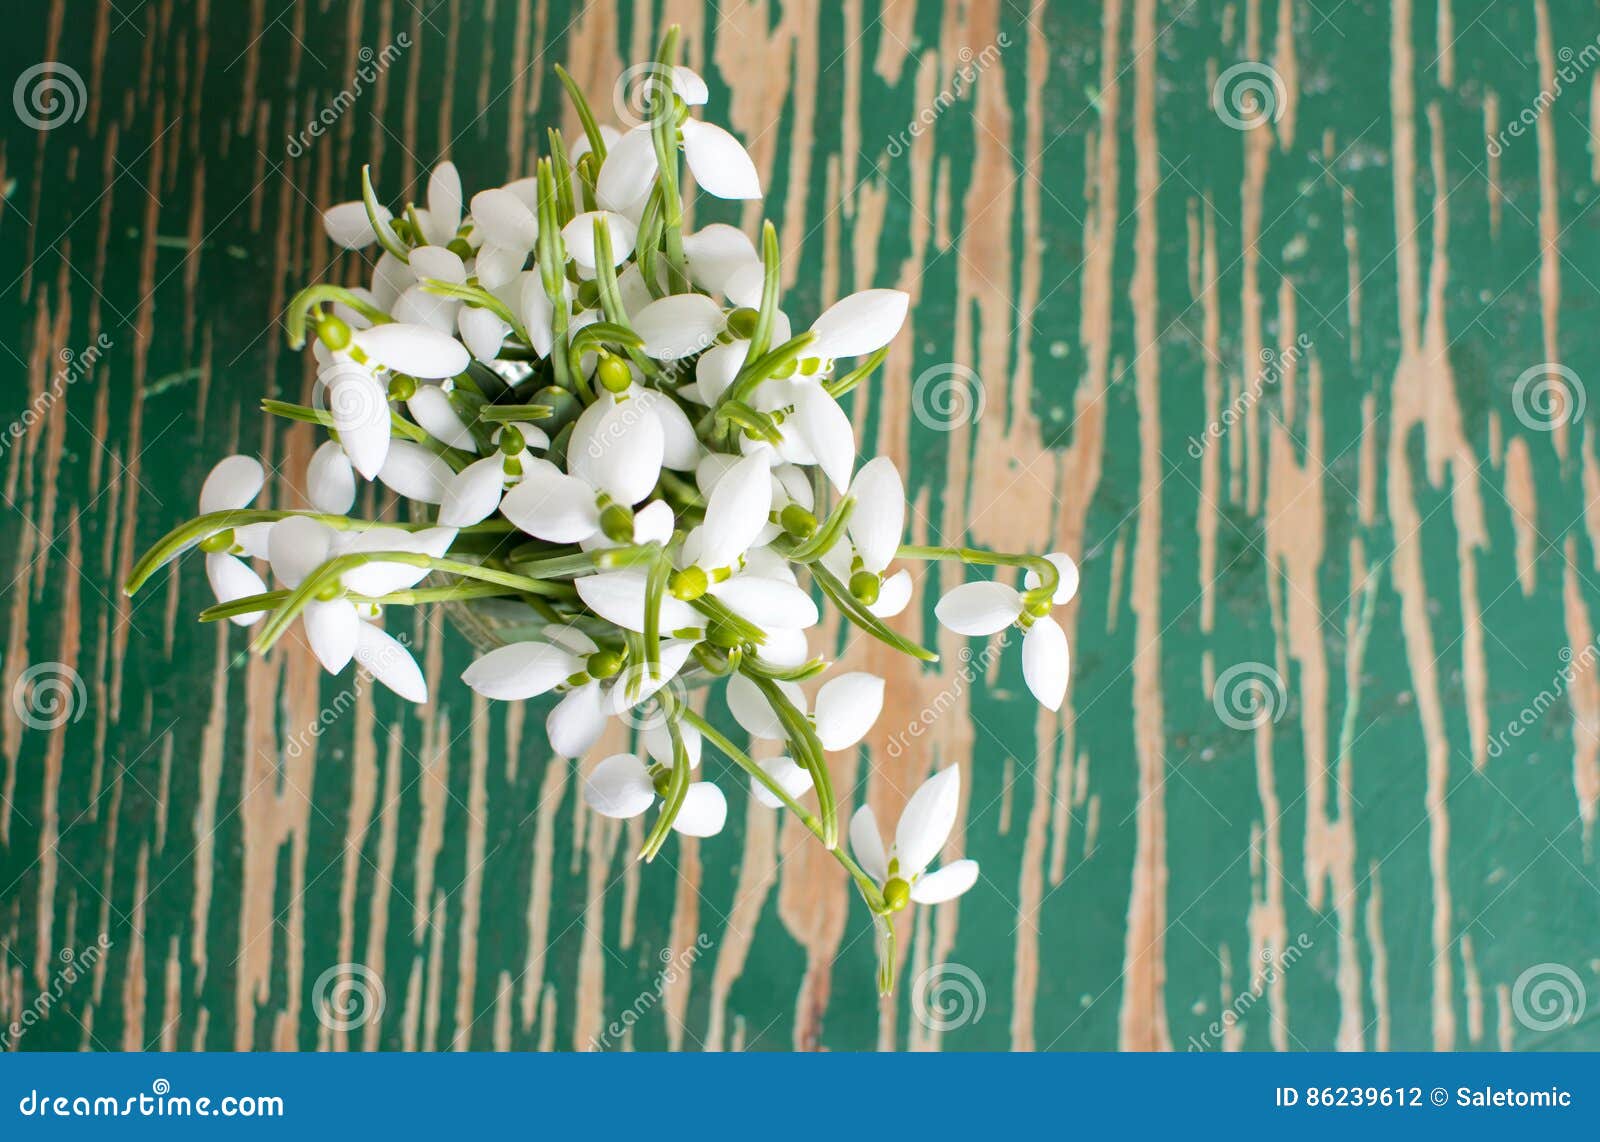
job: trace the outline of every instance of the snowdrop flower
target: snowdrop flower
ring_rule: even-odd
[[[198,499],[201,514],[247,508],[264,487],[265,473],[260,461],[244,455],[232,455],[217,463],[207,476]],[[234,554],[235,534],[223,533],[228,547],[206,550],[205,566],[207,579],[219,604],[264,593],[268,590],[260,576],[245,561]],[[265,616],[263,611],[232,616],[231,622],[241,626],[251,626]]]
[[[699,186],[714,197],[739,200],[758,199],[762,195],[759,175],[746,149],[732,134],[719,126],[689,117],[678,127],[686,163]],[[637,212],[656,177],[657,163],[651,126],[646,123],[627,132],[609,149],[596,183],[596,198],[605,209],[625,214]]]
[[[890,344],[903,325],[909,308],[909,295],[901,291],[889,289],[870,289],[843,297],[822,314],[811,327],[817,338],[810,350],[816,355],[827,358],[864,356]]]
[[[786,793],[791,800],[797,800],[814,787],[814,779],[810,772],[785,755],[761,760],[757,763],[761,770]],[[770,809],[780,809],[785,803],[763,783],[752,776],[750,780],[751,795],[761,804]]]
[[[959,859],[930,874],[924,871],[943,847],[953,827],[960,801],[960,772],[953,764],[926,781],[910,798],[897,825],[894,842],[886,852],[879,827],[870,805],[863,804],[852,817],[849,830],[851,849],[864,872],[878,884],[889,911],[900,911],[911,901],[929,905],[955,899],[974,886],[979,869],[976,860]]]
[[[884,696],[884,680],[868,673],[854,672],[834,677],[819,690],[812,720],[818,739],[825,750],[835,752],[851,748],[862,740],[880,715]],[[726,699],[730,712],[743,729],[754,737],[769,740],[785,740],[786,732],[778,716],[754,682],[741,675],[734,675],[728,682]],[[808,702],[799,686],[791,682],[779,681],[776,685],[792,705],[804,713]]]
[[[658,745],[649,751],[656,765],[648,765],[633,754],[616,754],[600,762],[590,774],[583,788],[584,801],[596,812],[611,818],[627,819],[642,815],[666,792],[670,773],[670,744],[666,750],[666,760],[662,760]],[[681,808],[672,825],[675,830],[687,836],[709,837],[721,832],[727,818],[727,804],[723,792],[709,781],[696,781],[689,785]],[[691,765],[697,765],[697,752],[690,752]]]
[[[354,502],[356,490],[354,469],[338,442],[329,440],[318,446],[307,465],[305,481],[307,500],[317,511],[330,514],[343,514],[349,511]]]
[[[1057,568],[1060,577],[1052,598],[1036,613],[1027,610],[1023,595],[1008,585],[995,581],[975,581],[958,586],[946,594],[934,608],[939,623],[955,633],[975,637],[988,637],[1020,622],[1025,628],[1022,648],[1024,679],[1037,701],[1054,712],[1063,704],[1070,673],[1070,649],[1063,629],[1048,613],[1049,607],[1071,600],[1076,590],[1078,578],[1076,565],[1065,554],[1053,553],[1047,557]],[[1024,583],[1032,591],[1042,582],[1034,571],[1028,571]]]
[[[971,637],[987,637],[1006,629],[1018,621],[1023,611],[1023,597],[1013,587],[997,581],[984,580],[965,583],[946,593],[935,606],[935,617],[941,625],[954,633]]]

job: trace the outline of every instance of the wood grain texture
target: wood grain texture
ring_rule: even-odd
[[[1600,911],[1593,834],[1600,801],[1600,470],[1587,395],[1597,349],[1600,12],[1576,0],[1350,0],[1331,6],[1296,0],[878,0],[633,4],[622,0],[46,1],[19,9],[3,49],[7,84],[52,60],[82,79],[59,125],[17,101],[1,115],[0,480],[0,1026],[8,1049],[997,1049],[1592,1048],[1600,1045]],[[549,125],[574,130],[551,65],[604,94],[669,21],[682,23],[688,56],[762,171],[764,204],[696,203],[695,220],[778,224],[791,314],[812,315],[846,291],[882,284],[913,294],[912,320],[886,369],[850,406],[864,445],[907,470],[914,539],[1081,554],[1083,591],[1064,613],[1077,662],[1066,709],[1042,713],[1024,691],[1016,646],[967,645],[931,622],[947,573],[927,574],[902,627],[942,652],[930,670],[830,625],[843,664],[887,677],[889,706],[858,756],[839,755],[837,784],[890,816],[931,769],[959,759],[967,776],[953,848],[982,861],[980,886],[958,903],[903,916],[899,994],[875,999],[871,926],[842,876],[803,829],[733,795],[729,829],[711,841],[673,840],[653,867],[631,863],[641,830],[590,815],[577,796],[585,766],[548,758],[543,710],[479,702],[457,681],[469,650],[435,612],[389,616],[419,651],[435,703],[411,709],[354,675],[328,679],[298,644],[250,661],[240,632],[193,623],[208,591],[195,561],[128,601],[116,588],[142,547],[189,513],[213,458],[244,449],[271,463],[270,501],[292,506],[314,436],[257,414],[260,397],[308,398],[312,373],[282,345],[282,307],[307,280],[357,281],[363,265],[322,238],[317,210],[354,194],[368,159],[386,198],[419,197],[430,164],[451,157],[473,190],[526,174]],[[1239,62],[1260,64],[1272,112],[1243,128],[1218,81]],[[1541,1022],[1531,983],[1554,972],[1589,1003],[1576,1021]],[[1242,677],[1263,680],[1270,717],[1237,718],[1217,696]],[[981,990],[981,1011],[938,1019],[939,980]],[[376,1003],[342,1014],[338,979],[358,979]],[[42,683],[66,704],[40,713]]]

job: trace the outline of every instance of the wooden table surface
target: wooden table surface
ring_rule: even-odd
[[[1600,1046],[1595,819],[1600,800],[1600,466],[1584,388],[1594,375],[1600,293],[1600,11],[1576,0],[934,0],[577,2],[562,0],[41,0],[11,13],[0,77],[15,87],[0,130],[0,419],[0,1042],[8,1048],[1008,1049],[1569,1048]],[[769,194],[761,207],[701,201],[697,218],[778,224],[796,316],[868,285],[909,290],[913,314],[885,373],[851,405],[864,445],[908,469],[915,538],[1081,555],[1083,590],[1066,611],[1075,680],[1059,717],[1027,697],[1015,647],[996,656],[934,627],[932,577],[901,624],[944,654],[931,670],[836,630],[844,662],[888,677],[889,706],[858,756],[838,755],[841,786],[890,814],[929,770],[959,758],[968,778],[952,850],[979,858],[984,875],[959,903],[902,916],[902,989],[879,1004],[866,911],[809,836],[733,791],[729,829],[712,841],[673,840],[653,867],[630,861],[640,831],[589,814],[577,795],[584,766],[549,758],[539,707],[488,706],[458,682],[468,645],[436,614],[390,616],[417,641],[436,702],[417,710],[348,676],[327,679],[298,645],[253,661],[238,630],[193,621],[209,594],[194,560],[131,602],[116,587],[142,548],[189,513],[213,459],[241,449],[298,472],[315,438],[259,414],[260,398],[306,399],[312,374],[284,345],[280,315],[293,289],[361,273],[320,235],[318,208],[356,195],[363,160],[391,200],[413,195],[433,161],[453,158],[470,191],[526,174],[550,124],[574,128],[551,67],[561,62],[600,99],[654,44],[659,6],[712,86],[710,114],[746,139]]]

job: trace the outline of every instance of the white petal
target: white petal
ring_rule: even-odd
[[[1044,557],[1057,567],[1059,576],[1057,586],[1052,597],[1052,604],[1063,605],[1071,601],[1079,587],[1079,569],[1071,557],[1063,553],[1053,552]],[[1030,570],[1025,573],[1024,580],[1025,587],[1030,590],[1038,587],[1041,581],[1036,572]]]
[[[391,442],[387,457],[378,475],[383,484],[407,499],[432,504],[440,503],[453,473],[450,467],[441,457],[424,446],[408,440],[396,440]]]
[[[872,727],[882,710],[885,683],[882,678],[863,672],[852,672],[837,676],[822,686],[817,695],[814,709],[817,734],[824,748],[829,751],[848,749],[858,743]]]
[[[375,242],[377,237],[368,217],[364,201],[356,200],[335,205],[324,212],[322,217],[325,230],[331,240],[338,246],[349,249],[360,249]],[[392,215],[388,209],[380,206],[376,212],[382,221],[391,221]]]
[[[902,568],[882,581],[877,599],[874,603],[867,606],[867,610],[875,616],[881,618],[893,617],[903,611],[911,599],[913,584],[910,573]]]
[[[520,316],[533,348],[542,356],[548,356],[553,343],[553,320],[554,308],[537,272],[529,271],[522,275]]]
[[[628,630],[642,632],[644,628],[644,608],[647,585],[645,574],[635,571],[613,571],[574,579],[573,584],[584,603],[598,616]],[[659,628],[665,632],[702,625],[695,612],[689,605],[668,594],[662,598]]]
[[[501,504],[501,513],[525,533],[552,543],[575,543],[592,535],[599,529],[599,518],[594,489],[584,481],[561,473],[552,466],[545,466],[527,473],[522,481],[505,496]]]
[[[854,812],[849,825],[849,839],[851,851],[864,872],[877,883],[882,884],[888,877],[888,863],[877,821],[870,805],[864,803]]]
[[[331,557],[337,534],[326,523],[303,516],[290,516],[274,523],[268,537],[268,550],[274,576],[286,587],[294,588]]]
[[[866,570],[880,573],[891,562],[899,546],[903,530],[906,504],[904,487],[900,476],[892,461],[886,457],[877,457],[863,466],[853,480],[851,490],[856,499],[856,506],[848,521],[847,529]]]
[[[605,728],[606,718],[601,706],[602,692],[599,682],[591,682],[569,692],[551,711],[546,720],[546,732],[552,751],[561,757],[578,757],[587,752],[598,740]]]
[[[308,501],[316,511],[332,514],[345,514],[353,506],[356,490],[354,470],[341,446],[335,441],[326,441],[317,448],[307,466],[306,475],[306,493]]]
[[[975,884],[979,871],[978,862],[970,859],[961,859],[953,862],[917,879],[910,889],[910,897],[918,903],[930,905],[947,901],[962,895]]]
[[[572,145],[570,153],[570,161],[575,168],[581,157],[592,149],[586,132],[581,132]],[[600,135],[608,150],[621,136],[621,132],[615,127],[603,123],[598,125]],[[522,183],[529,184],[529,190],[532,194],[536,186],[536,178],[520,179],[517,184],[509,184],[512,189]],[[532,205],[536,205],[535,198]]]
[[[736,271],[752,263],[760,266],[760,258],[750,237],[737,227],[722,223],[714,223],[684,237],[683,244],[691,277],[696,285],[714,294],[723,293],[730,276]]]
[[[675,360],[695,354],[712,346],[725,325],[725,318],[722,308],[715,300],[702,294],[690,293],[664,297],[644,307],[633,319],[632,325],[644,342],[644,353],[659,360]]]
[[[766,458],[758,453],[741,460],[723,475],[711,489],[703,525],[699,561],[702,566],[715,569],[731,565],[751,545],[766,523],[771,509],[771,485]]]
[[[772,629],[767,632],[767,638],[760,648],[759,655],[762,661],[778,666],[799,666],[810,657],[809,647],[804,631],[800,629]]]
[[[376,626],[364,622],[358,624],[357,641],[355,652],[356,661],[376,679],[401,697],[416,703],[425,703],[427,699],[426,682],[417,663],[405,646]]]
[[[409,265],[419,280],[430,279],[453,284],[463,284],[467,278],[466,268],[461,258],[457,253],[442,246],[421,246],[410,251]]]
[[[490,699],[506,701],[524,700],[546,693],[583,668],[583,662],[563,649],[544,642],[528,641],[509,644],[489,652],[476,660],[463,672],[462,679],[475,692]]]
[[[810,595],[798,586],[778,579],[769,579],[747,574],[742,574],[711,586],[710,592],[736,613],[760,626],[778,629],[807,629],[820,621],[819,610]]]
[[[843,492],[848,485],[855,458],[856,448],[851,422],[836,400],[818,385],[810,385],[801,389],[797,395],[794,421],[797,432],[811,451],[836,490]]]
[[[670,732],[664,720],[650,722],[640,730],[641,743],[654,761],[664,765],[673,765],[674,761]],[[703,753],[703,740],[699,731],[693,726],[686,723],[680,723],[680,730],[691,769],[699,767]]]
[[[446,245],[455,237],[461,222],[463,194],[459,174],[453,162],[441,161],[431,171],[426,195],[428,206],[423,228],[428,241],[438,245]]]
[[[366,530],[357,534],[344,545],[346,553],[410,552],[439,557],[445,553],[456,536],[455,528],[439,527],[413,532],[398,528],[380,527]],[[409,563],[371,562],[345,572],[341,578],[346,588],[354,592],[375,597],[414,586],[430,573],[429,568],[416,566]]]
[[[726,702],[735,719],[745,731],[755,737],[770,740],[784,740],[786,736],[778,717],[757,685],[740,673],[731,677],[726,688]],[[793,683],[779,681],[778,685],[798,709],[805,709],[805,699],[802,691]]]
[[[970,636],[988,636],[1005,629],[1015,622],[1022,610],[1021,595],[1009,585],[992,580],[981,580],[963,584],[951,590],[936,605],[935,614],[939,623],[955,633]]]
[[[842,298],[823,313],[811,327],[818,337],[809,351],[821,357],[851,357],[870,354],[890,343],[904,324],[910,299],[908,293],[890,289],[869,289]]]
[[[453,475],[447,483],[438,515],[438,523],[452,527],[468,527],[483,521],[498,509],[502,495],[504,474],[502,457],[497,454],[470,464],[462,471]]]
[[[465,348],[451,336],[429,327],[395,322],[354,333],[355,343],[372,359],[390,370],[422,379],[440,379],[454,376],[464,371],[470,363],[470,357]]]
[[[309,645],[323,667],[331,674],[338,674],[348,665],[355,653],[359,639],[359,620],[356,607],[346,600],[338,599],[330,601],[314,601],[308,604],[302,616]]]
[[[797,800],[813,787],[814,780],[810,772],[788,757],[781,756],[758,761],[759,767],[781,787],[792,799]],[[752,777],[750,781],[752,794],[760,804],[772,809],[783,807],[784,802],[763,784]]]
[[[645,703],[676,677],[686,662],[698,636],[691,639],[668,639],[661,642],[659,670],[651,675],[640,669],[635,671],[631,679],[636,686],[613,685],[607,696],[606,707],[607,713],[619,715]]]
[[[523,271],[528,259],[527,251],[521,249],[505,248],[485,243],[478,251],[474,260],[473,270],[483,288],[497,292],[512,285]]]
[[[665,441],[660,422],[648,406],[631,401],[609,402],[601,400],[587,408],[575,424],[568,448],[568,467],[572,474],[627,506],[641,502],[650,494],[659,478],[665,451]]]
[[[698,185],[712,195],[725,199],[757,199],[761,197],[760,179],[753,162],[742,144],[731,134],[719,126],[691,118],[684,121],[681,128],[686,161]]]
[[[736,340],[727,344],[715,345],[704,353],[696,363],[696,376],[701,396],[708,405],[715,404],[732,384],[747,358],[750,345],[748,340]]]
[[[670,505],[664,501],[658,500],[636,511],[634,517],[634,533],[633,540],[635,544],[659,543],[664,546],[670,542],[675,526],[675,519]]]
[[[723,291],[727,300],[730,304],[752,308],[759,307],[764,288],[765,271],[762,263],[758,260],[740,266],[730,273],[724,284]]]
[[[677,402],[663,392],[635,385],[629,392],[629,403],[639,402],[640,406],[649,410],[659,423],[663,439],[663,466],[676,471],[689,471],[695,468],[700,457],[702,448],[690,419]]]
[[[199,498],[200,514],[245,508],[256,498],[264,484],[265,474],[262,464],[255,458],[243,455],[232,455],[218,462],[211,470],[203,484]]]
[[[233,528],[234,544],[246,556],[253,559],[265,559],[269,557],[269,541],[270,533],[276,521],[263,521]]]
[[[429,291],[419,284],[406,288],[392,307],[391,314],[397,322],[409,325],[426,327],[448,336],[455,331],[457,314],[463,304],[458,300],[444,297]]]
[[[389,310],[396,300],[415,280],[415,276],[406,263],[385,250],[379,257],[374,267],[371,290],[375,303],[380,309]]]
[[[224,553],[209,553],[206,557],[205,564],[208,580],[218,603],[224,603],[267,592],[266,585],[252,568],[240,559]],[[250,626],[261,618],[266,612],[252,612],[247,614],[233,616],[231,621],[240,626]]]
[[[1069,649],[1066,637],[1062,629],[1051,617],[1038,617],[1024,636],[1022,654],[1024,676],[1029,689],[1042,705],[1053,711],[1058,711],[1063,702],[1068,681],[1070,661]]]
[[[457,324],[462,339],[471,355],[480,361],[489,362],[496,359],[511,328],[509,324],[489,309],[465,305],[458,312]]]
[[[341,445],[352,464],[367,480],[375,479],[387,456],[391,433],[391,416],[385,385],[356,364],[336,364],[320,374],[325,384],[325,400]]]
[[[471,213],[477,232],[481,234],[485,242],[499,248],[522,251],[531,250],[537,241],[538,233],[537,221],[532,211],[515,192],[500,187],[479,192],[471,199]]]
[[[476,444],[470,432],[446,394],[438,385],[418,385],[415,392],[407,402],[407,408],[418,425],[431,436],[450,447],[470,451],[476,451]]]
[[[684,801],[672,827],[678,832],[689,836],[710,837],[720,833],[725,825],[727,814],[726,799],[720,788],[707,781],[691,783],[686,791]]]
[[[637,228],[625,217],[612,211],[591,211],[577,214],[561,231],[568,256],[583,269],[591,271],[595,269],[597,261],[594,226],[597,221],[605,224],[609,233],[613,266],[623,265],[632,254],[637,236]]]
[[[645,197],[658,170],[651,130],[647,125],[628,131],[613,145],[608,147],[607,155],[597,178],[596,199],[602,207],[612,211],[627,212]]]
[[[612,818],[631,818],[643,814],[655,800],[655,791],[646,766],[640,759],[628,754],[618,754],[604,760],[597,765],[585,782],[583,793],[585,802],[597,813]]]
[[[900,864],[899,875],[909,878],[922,872],[943,847],[954,825],[960,802],[960,771],[957,765],[952,764],[922,784],[909,800],[902,814],[896,830],[895,851]]]
[[[675,93],[689,106],[705,105],[709,98],[709,91],[705,81],[698,73],[683,65],[675,65],[673,69],[672,87]]]

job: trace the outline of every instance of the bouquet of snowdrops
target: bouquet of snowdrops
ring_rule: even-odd
[[[854,812],[846,852],[827,754],[856,747],[880,715],[885,683],[867,672],[842,673],[805,692],[831,665],[807,639],[828,605],[858,630],[925,662],[937,657],[886,625],[913,597],[907,562],[939,560],[1023,570],[1023,589],[985,578],[952,589],[934,610],[946,629],[981,638],[1020,626],[1025,681],[1044,705],[1059,709],[1068,677],[1068,642],[1049,612],[1076,590],[1077,569],[1069,558],[902,544],[906,492],[888,457],[859,462],[851,423],[839,400],[874,373],[907,316],[907,294],[874,288],[841,299],[798,335],[780,305],[777,236],[768,222],[757,244],[734,226],[682,227],[681,163],[704,192],[727,200],[760,198],[757,169],[732,134],[693,115],[709,94],[702,78],[676,63],[675,29],[655,62],[634,70],[646,115],[626,132],[598,123],[580,91],[562,74],[585,133],[569,148],[557,130],[532,176],[466,198],[454,165],[433,168],[425,202],[391,214],[363,171],[363,197],[325,212],[330,239],[351,250],[379,246],[368,289],[313,284],[292,301],[285,323],[292,347],[310,343],[318,368],[313,407],[263,401],[265,411],[327,428],[303,476],[304,510],[251,508],[264,483],[263,465],[246,455],[224,458],[204,481],[197,518],[167,534],[136,567],[125,589],[133,593],[161,566],[197,545],[218,602],[200,617],[258,627],[252,648],[264,653],[297,622],[320,664],[336,675],[355,661],[405,700],[427,701],[425,679],[408,649],[380,626],[386,608],[434,603],[512,608],[526,636],[483,653],[462,675],[474,692],[504,702],[559,695],[545,725],[554,753],[583,756],[615,717],[637,730],[640,752],[609,756],[588,773],[583,796],[596,813],[628,819],[657,809],[640,855],[653,858],[673,830],[704,838],[720,832],[728,812],[724,792],[697,774],[706,742],[745,774],[762,805],[792,811],[843,864],[880,927],[883,988],[892,986],[894,912],[954,898],[976,882],[977,862],[962,859],[928,873],[956,821],[961,774],[952,764],[913,793],[888,848],[868,806]],[[691,686],[721,680],[730,715],[750,736],[787,743],[785,756],[757,761],[689,704]],[[358,480],[377,480],[409,504],[405,523],[352,517]],[[255,563],[265,561],[278,585],[269,589]]]

